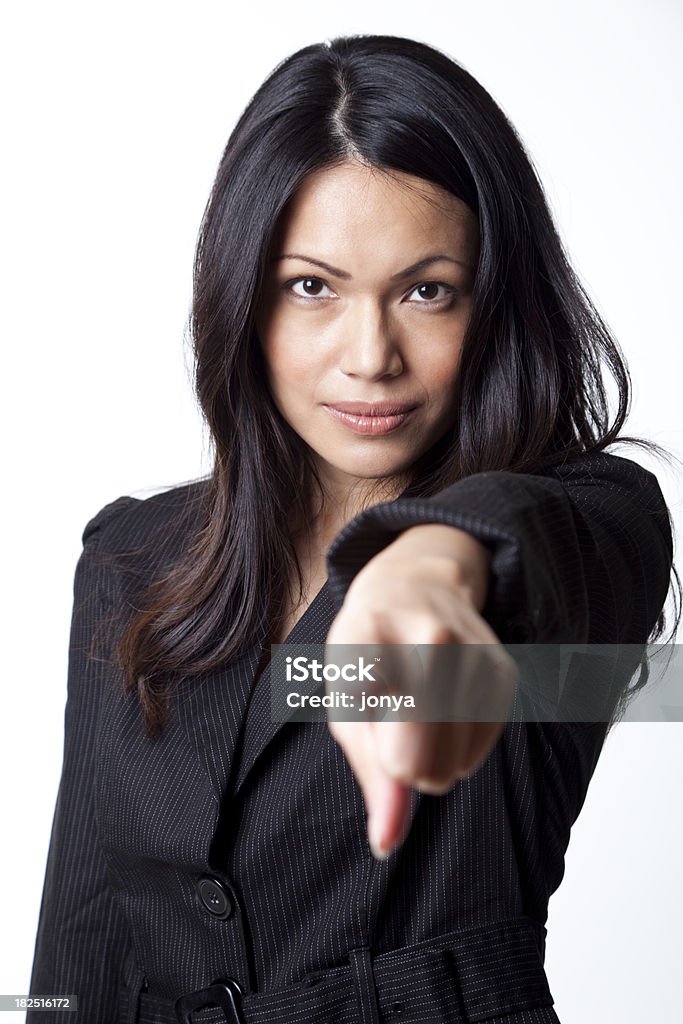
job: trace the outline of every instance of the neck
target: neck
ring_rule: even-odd
[[[344,486],[339,482],[325,482],[323,492],[316,486],[308,501],[308,512],[306,520],[292,525],[293,537],[305,537],[320,550],[325,550],[336,534],[362,511],[380,503],[393,500],[399,496],[409,482],[407,475],[399,477],[366,480],[360,479],[353,484]]]

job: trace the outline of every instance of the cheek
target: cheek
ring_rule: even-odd
[[[301,337],[291,330],[275,330],[271,324],[271,328],[263,339],[261,346],[271,392],[281,405],[291,409],[301,404],[301,400],[310,392],[320,377],[321,369],[315,354],[315,346],[307,339]]]
[[[411,370],[428,392],[452,390],[458,375],[466,331],[470,320],[470,303],[464,300],[454,315],[442,318],[436,317],[425,327],[413,328],[408,337],[407,348]]]
[[[275,312],[263,326],[259,334],[263,356],[273,384],[298,386],[301,390],[317,379],[323,371],[324,361],[320,325],[316,329],[307,324],[303,326],[297,318]]]
[[[445,351],[431,353],[431,358],[423,352],[421,361],[417,365],[417,374],[425,391],[430,394],[435,402],[447,401],[453,393],[458,375],[461,351],[461,346],[453,347],[451,343]]]
[[[306,346],[289,338],[282,338],[270,336],[262,347],[265,363],[268,373],[271,386],[279,390],[290,387],[297,387],[301,390],[310,380],[313,368]]]

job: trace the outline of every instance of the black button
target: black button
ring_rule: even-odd
[[[231,915],[233,907],[232,902],[222,883],[218,879],[208,876],[202,876],[197,883],[197,891],[204,908],[217,918],[224,919]]]

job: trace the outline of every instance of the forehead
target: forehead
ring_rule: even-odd
[[[278,223],[276,242],[284,247],[334,243],[343,245],[406,248],[426,243],[456,246],[475,259],[479,241],[478,221],[474,213],[465,203],[435,184],[403,172],[372,167],[355,161],[346,162],[319,170],[308,175],[286,207]]]

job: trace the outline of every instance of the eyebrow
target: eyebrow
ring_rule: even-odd
[[[469,269],[474,269],[471,265],[444,254],[437,254],[426,257],[391,276],[390,281],[399,280],[408,277],[434,263],[442,261],[447,261]],[[271,263],[277,262],[288,259],[299,259],[311,263],[324,269],[333,276],[343,279],[351,279],[352,275],[323,261],[303,254],[293,253],[288,253],[272,259]]]

